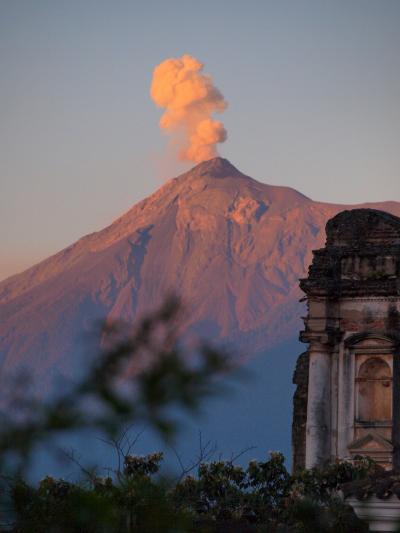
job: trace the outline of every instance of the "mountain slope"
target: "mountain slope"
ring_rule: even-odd
[[[97,319],[120,318],[130,321],[142,313],[155,308],[170,290],[178,292],[187,310],[187,327],[200,334],[219,341],[228,341],[247,355],[266,349],[297,332],[302,309],[299,300],[298,278],[304,275],[311,259],[311,251],[323,245],[325,221],[347,206],[315,202],[292,189],[262,184],[242,174],[226,160],[217,158],[198,165],[188,172],[168,182],[151,196],[137,204],[104,230],[89,235],[30,269],[0,283],[0,368],[7,370],[28,364],[42,383],[50,384],[56,374],[71,375],[82,365],[88,349],[95,350],[95,345],[88,343],[88,333]],[[400,215],[400,203],[384,202],[364,205]]]

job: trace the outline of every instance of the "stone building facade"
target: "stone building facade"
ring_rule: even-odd
[[[359,455],[368,455],[389,469],[393,463],[400,467],[400,225],[400,219],[385,212],[367,209],[357,209],[341,212],[326,223],[326,247],[315,251],[308,277],[299,282],[306,296],[308,313],[304,319],[305,327],[300,336],[301,341],[308,344],[308,350],[299,357],[293,379],[297,387],[294,397],[292,437],[293,453],[293,468],[320,466],[327,461]]]

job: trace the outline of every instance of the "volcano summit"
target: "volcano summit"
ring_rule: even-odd
[[[305,275],[314,249],[323,246],[325,221],[349,206],[315,202],[291,188],[267,185],[242,174],[226,159],[216,158],[199,164],[188,172],[170,180],[152,195],[141,201],[103,230],[87,235],[72,245],[33,267],[0,283],[0,364],[3,372],[28,365],[35,377],[48,387],[56,375],[70,376],[82,366],[86,351],[82,341],[98,319],[121,319],[129,321],[158,306],[168,292],[176,291],[187,310],[186,328],[207,339],[232,344],[237,351],[249,356],[266,350],[298,333],[301,309],[298,279]],[[358,205],[387,211],[400,216],[400,202],[382,202]]]

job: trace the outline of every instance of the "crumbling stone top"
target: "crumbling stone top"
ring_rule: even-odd
[[[341,246],[352,247],[365,246],[369,244],[388,245],[400,245],[400,218],[386,212],[372,209],[354,209],[341,212],[327,222],[326,229],[327,238],[326,243],[327,246]]]
[[[385,212],[371,209],[355,209],[341,212],[328,221],[326,228],[327,239],[325,248],[314,251],[313,263],[310,265],[308,278],[300,280],[300,287],[308,295],[336,297],[347,296],[400,296],[400,218]]]

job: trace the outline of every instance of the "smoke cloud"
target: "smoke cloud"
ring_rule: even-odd
[[[212,114],[216,112],[222,112],[227,108],[227,103],[221,93],[213,84],[212,78],[207,74],[203,73],[203,64],[195,58],[189,55],[184,55],[180,58],[169,58],[154,68],[150,94],[157,106],[166,109],[159,122],[161,128],[171,134],[179,149],[179,160],[186,161],[199,162],[215,157],[217,153],[216,145],[225,141],[227,137],[227,133],[222,122],[212,118]]]

